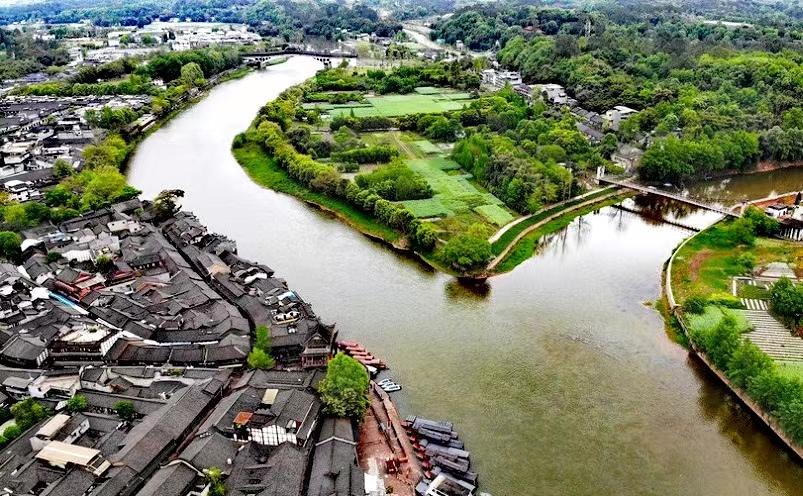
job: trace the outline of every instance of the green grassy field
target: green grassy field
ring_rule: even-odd
[[[771,238],[758,238],[753,246],[735,246],[727,242],[729,221],[723,221],[700,233],[686,243],[676,255],[672,267],[672,289],[677,302],[682,304],[689,295],[709,296],[718,293],[729,293],[731,289],[731,278],[742,274],[745,270],[738,262],[739,256],[748,253],[755,257],[755,266],[761,266],[771,262],[788,262],[795,266],[803,266],[803,247],[795,243]]]
[[[751,326],[740,311],[712,305],[707,305],[703,314],[691,314],[687,315],[686,320],[691,331],[705,334],[712,331],[718,325],[725,315],[730,315],[736,320],[737,328],[740,332],[746,332],[750,330]]]
[[[787,362],[779,361],[775,363],[777,363],[778,367],[778,371],[783,375],[792,378],[796,378],[803,379],[803,362]]]
[[[514,219],[514,217],[508,211],[496,204],[489,204],[487,205],[482,205],[474,208],[474,211],[478,213],[489,222],[501,227]]]
[[[417,218],[444,217],[469,213],[473,211],[481,216],[476,218],[494,224],[505,223],[513,218],[512,214],[503,208],[503,203],[493,195],[479,189],[463,174],[452,174],[448,172],[459,170],[459,165],[448,158],[437,156],[428,158],[412,159],[406,161],[409,167],[426,179],[435,194],[432,198],[420,200],[411,200],[402,202]]]
[[[412,143],[424,154],[427,155],[433,154],[437,154],[441,153],[441,149],[429,141],[427,140],[417,140]]]
[[[454,215],[455,212],[446,207],[440,199],[436,197],[417,200],[409,200],[400,202],[407,207],[416,218],[423,218],[442,217],[452,215]]]
[[[458,110],[471,101],[471,95],[464,93],[459,93],[442,90],[440,92],[431,94],[421,94],[417,93],[402,95],[389,95],[366,97],[368,104],[324,105],[318,105],[322,109],[328,111],[332,117],[343,115],[348,116],[353,112],[355,117],[365,117],[372,116],[393,117],[412,114],[437,113]]]

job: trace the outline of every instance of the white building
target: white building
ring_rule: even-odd
[[[618,130],[621,123],[639,112],[629,107],[619,105],[621,106],[616,106],[612,109],[607,111],[602,117],[603,121],[603,127],[607,129]]]
[[[499,89],[503,87],[507,84],[514,86],[522,84],[521,74],[514,71],[498,71],[494,69],[488,69],[483,71],[482,72],[482,83],[493,88]]]

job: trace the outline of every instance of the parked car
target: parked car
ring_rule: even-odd
[[[300,319],[301,314],[297,311],[292,311],[285,313],[280,313],[274,316],[273,319],[275,323],[280,324],[294,322]]]

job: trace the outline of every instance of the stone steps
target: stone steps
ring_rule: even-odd
[[[742,298],[741,301],[744,306],[749,310],[768,310],[768,304],[766,300],[750,299]]]
[[[753,331],[745,334],[747,338],[771,357],[776,360],[786,360],[799,361],[803,360],[803,339],[791,335],[788,329],[770,315],[766,310],[756,309],[749,309],[741,311],[747,320],[753,327]],[[746,300],[755,302],[760,300]]]

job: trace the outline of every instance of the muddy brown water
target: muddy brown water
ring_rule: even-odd
[[[483,489],[497,495],[802,495],[803,471],[729,395],[665,334],[661,317],[645,303],[658,299],[661,266],[688,231],[659,222],[661,211],[683,222],[703,225],[711,221],[711,215],[643,199],[631,200],[628,207],[650,210],[645,216],[611,207],[585,216],[544,241],[540,253],[510,273],[478,286],[467,286],[392,251],[322,213],[288,197],[254,185],[229,153],[233,135],[245,129],[261,105],[283,90],[312,76],[321,65],[311,59],[296,57],[286,63],[219,86],[206,98],[143,141],[130,165],[129,180],[150,198],[166,187],[186,190],[185,208],[195,211],[210,228],[236,239],[242,255],[270,265],[328,321],[337,323],[343,338],[359,341],[391,365],[390,375],[405,387],[396,397],[402,412],[454,421],[470,452]]]

